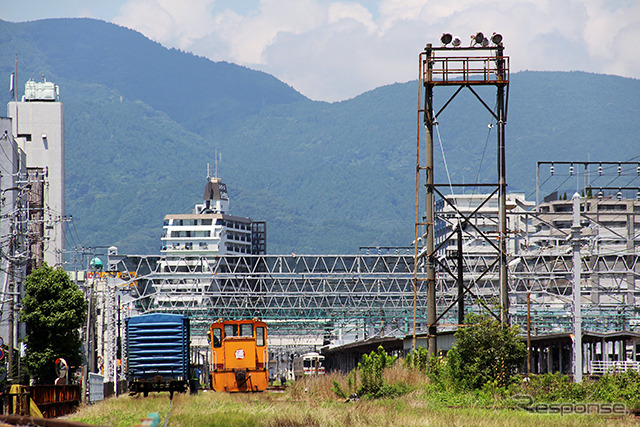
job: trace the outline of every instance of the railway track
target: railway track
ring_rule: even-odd
[[[37,426],[50,427],[96,427],[91,425],[82,423],[74,422],[62,419],[58,419],[38,418],[13,414],[11,415],[0,415],[0,427],[12,426],[31,427]]]

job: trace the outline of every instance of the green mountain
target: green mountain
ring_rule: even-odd
[[[186,213],[201,198],[208,163],[213,163],[215,149],[222,155],[218,173],[229,188],[232,214],[267,220],[269,253],[354,253],[361,246],[407,246],[413,239],[418,82],[385,86],[340,103],[313,102],[268,74],[224,62],[215,62],[154,43],[134,31],[91,19],[55,19],[21,23],[0,22],[0,76],[12,73],[18,53],[20,88],[28,77],[38,81],[43,75],[60,86],[66,125],[67,214],[73,215],[67,247],[117,245],[122,253],[159,253],[162,218],[166,213]],[[520,72],[511,75],[507,132],[507,177],[510,191],[520,191],[535,199],[536,161],[610,161],[639,160],[640,80],[578,72]],[[453,182],[495,182],[496,136],[490,115],[469,91],[464,91],[440,114],[435,143],[437,182],[447,182],[447,170]],[[559,166],[557,176],[547,180],[541,192],[575,191],[576,179],[561,174]],[[613,176],[609,179],[593,177],[598,185],[640,185],[638,176]],[[451,91],[436,88],[434,102],[438,109],[447,101]],[[488,105],[494,105],[495,89],[479,91]],[[9,93],[2,91],[0,102],[9,102]]]

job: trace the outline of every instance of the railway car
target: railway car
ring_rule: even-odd
[[[265,322],[256,319],[238,320],[228,320],[224,321],[220,319],[210,325],[210,329],[207,333],[211,350],[211,386],[214,391],[237,392],[249,392],[264,391],[268,385],[267,327]]]
[[[181,315],[158,313],[130,317],[126,321],[126,369],[130,395],[141,393],[147,396],[149,392],[169,391],[171,399],[174,392],[186,392],[188,385],[190,367],[189,363],[190,329],[189,319]]]
[[[325,375],[325,367],[322,365],[325,357],[316,352],[309,352],[293,359],[293,363],[294,377],[296,381],[299,380],[305,376],[312,375]]]

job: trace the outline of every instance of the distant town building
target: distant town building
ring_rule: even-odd
[[[640,201],[632,199],[619,199],[615,197],[590,197],[581,202],[581,214],[582,236],[589,241],[588,249],[612,252],[621,251],[634,251],[639,242],[635,232],[640,226]],[[572,200],[550,200],[540,203],[537,217],[532,220],[532,224],[535,230],[530,242],[541,248],[559,248],[563,246],[568,246],[567,237],[571,234],[572,216]]]
[[[444,199],[437,200],[435,204],[436,213],[435,236],[435,246],[443,245],[437,253],[441,256],[449,252],[457,251],[457,234],[455,234],[443,244],[447,237],[456,230],[461,218],[460,214],[470,218],[469,223],[463,229],[463,252],[468,255],[497,254],[496,250],[483,235],[494,241],[498,239],[499,221],[498,199],[497,194],[488,199],[489,194],[459,194],[448,196]],[[526,233],[532,231],[531,218],[527,216],[526,212],[534,208],[535,202],[527,201],[524,193],[511,193],[506,195],[507,223],[507,230],[509,230],[509,239],[507,245],[507,251],[512,254],[521,250]]]

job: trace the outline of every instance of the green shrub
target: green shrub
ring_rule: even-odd
[[[393,384],[383,384],[377,392],[373,397],[378,398],[391,398],[401,396],[408,393],[413,390],[409,385],[403,382]]]
[[[589,384],[586,391],[589,398],[596,401],[611,402],[624,402],[633,407],[640,405],[640,374],[636,371],[629,371],[622,373],[612,373],[603,375],[597,382]]]
[[[519,391],[512,394],[525,393],[530,395],[540,402],[593,402],[624,403],[632,407],[640,406],[640,373],[633,371],[622,373],[613,373],[607,374],[596,380],[586,380],[581,383],[574,383],[569,376],[558,373],[554,373],[532,376],[527,385],[522,385]]]
[[[343,399],[347,399],[356,392],[357,388],[357,370],[354,369],[348,374],[347,379],[347,390],[345,391],[337,380],[333,380],[333,385],[330,390],[334,392],[337,396]]]
[[[448,361],[449,373],[457,384],[464,388],[481,389],[487,382],[496,381],[499,387],[505,387],[512,383],[516,375],[518,366],[526,359],[526,347],[519,338],[517,326],[510,327],[502,325],[498,320],[487,314],[481,315],[471,314],[465,320],[466,326],[458,329],[456,333],[456,342],[448,355]]]
[[[361,375],[361,381],[362,383],[358,391],[359,396],[368,395],[376,397],[383,385],[384,381],[383,376],[383,372],[385,368],[391,367],[397,358],[396,356],[391,356],[387,355],[383,347],[379,346],[377,351],[372,351],[370,355],[365,354],[362,356],[362,360],[358,365],[358,370]]]
[[[357,389],[357,374],[356,370],[352,370],[349,374],[347,380],[348,387],[350,395],[354,393]]]
[[[526,387],[526,392],[534,397],[538,400],[547,402],[562,401],[567,402],[581,400],[586,396],[586,392],[584,384],[574,383],[569,376],[558,373],[549,373],[542,375],[538,375],[530,377],[529,382]]]
[[[334,380],[333,382],[333,386],[331,387],[331,391],[332,391],[339,397],[345,399],[347,399],[348,396],[346,394],[342,389],[338,381]]]
[[[373,398],[393,397],[405,394],[411,390],[411,386],[401,381],[396,384],[386,384],[383,375],[385,369],[390,368],[397,361],[397,356],[393,356],[387,355],[383,347],[379,346],[377,350],[362,356],[362,360],[358,364],[358,368],[350,373],[347,379],[347,385],[349,393],[345,392],[337,381],[333,381],[333,387],[330,389],[338,396],[345,399],[351,395],[356,388],[358,396],[365,396]],[[357,375],[359,374],[361,378],[361,385],[357,389]]]
[[[453,378],[450,371],[450,366],[448,360],[450,359],[439,356],[432,356],[429,360],[427,374],[431,384],[440,390],[454,389],[457,388],[453,382]]]
[[[424,372],[426,371],[429,363],[429,354],[427,349],[420,346],[406,356],[405,362],[405,366],[409,367],[409,368]]]

